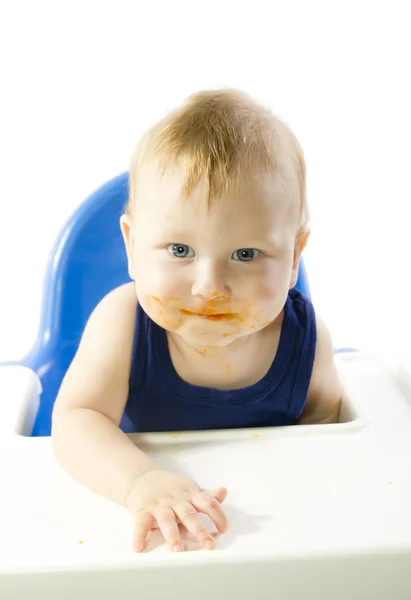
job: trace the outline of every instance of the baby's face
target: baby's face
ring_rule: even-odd
[[[285,197],[276,183],[267,177],[262,177],[230,191],[207,207],[206,187],[199,185],[187,199],[182,198],[183,178],[178,169],[159,179],[154,169],[146,171],[139,184],[133,221],[128,217],[122,217],[122,228],[128,254],[130,275],[134,279],[139,303],[152,320],[169,331],[177,333],[188,343],[194,346],[224,346],[243,336],[257,332],[276,319],[284,306],[289,288],[295,285],[298,254],[295,250],[297,220],[291,198]]]

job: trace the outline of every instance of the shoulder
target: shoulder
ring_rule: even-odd
[[[137,299],[135,289],[133,283],[128,283],[113,290],[104,297],[95,308],[90,317],[86,325],[79,347],[79,353],[83,354],[93,347],[93,352],[103,356],[108,353],[112,353],[115,349],[127,346],[127,342],[131,342],[134,332],[134,328]]]
[[[90,344],[109,342],[112,344],[121,340],[118,338],[127,337],[130,333],[130,327],[133,331],[137,302],[136,293],[132,283],[123,285],[109,292],[97,305],[91,314],[84,330],[80,344],[79,351]]]
[[[331,335],[326,325],[320,316],[316,314],[316,347],[313,368],[305,406],[302,414],[299,420],[299,424],[330,423],[337,422],[339,413],[342,394],[342,389],[339,380],[334,360],[334,352]]]
[[[137,299],[134,284],[134,282],[129,282],[114,289],[105,296],[103,298],[95,308],[89,319],[98,319],[104,316],[108,316],[111,314],[115,314],[122,315],[124,310],[126,311],[126,315],[134,314],[137,304]]]
[[[101,412],[110,417],[114,422],[119,423],[127,397],[134,331],[134,326],[137,300],[133,282],[132,283],[118,287],[105,296],[95,308],[88,321],[75,356],[63,380],[56,402],[54,413],[67,408],[90,408]]]

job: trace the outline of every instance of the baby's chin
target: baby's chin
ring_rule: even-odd
[[[254,314],[240,313],[236,316],[221,317],[217,315],[200,316],[181,310],[167,310],[168,307],[164,307],[162,302],[154,296],[149,296],[147,303],[145,298],[140,300],[140,304],[150,319],[160,327],[171,333],[179,335],[184,341],[193,347],[225,347],[242,338],[247,337],[263,329],[272,323],[273,319],[263,319],[261,313]]]
[[[261,330],[255,326],[248,327],[244,324],[239,328],[232,328],[222,327],[217,323],[210,323],[206,324],[202,327],[194,327],[187,323],[183,323],[180,327],[173,329],[166,328],[172,333],[179,336],[184,342],[193,348],[201,349],[208,348],[225,348]]]

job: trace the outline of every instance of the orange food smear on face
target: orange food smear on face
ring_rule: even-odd
[[[235,314],[229,313],[225,313],[227,314],[208,314],[202,315],[203,318],[214,321],[229,320],[237,319],[241,321],[243,321],[241,317]]]
[[[149,296],[156,302],[158,303],[175,302],[179,302],[180,300],[180,298],[176,297],[172,297],[172,296],[164,298],[162,302],[159,297],[150,294]]]
[[[222,294],[218,292],[212,292],[210,296],[211,299],[220,298],[218,299],[224,300],[228,300],[229,298],[229,296],[224,294]]]
[[[174,296],[161,298],[152,294],[148,295],[163,308],[166,308],[169,302],[175,305],[169,307],[181,313],[177,328],[183,324],[183,316],[195,316],[214,322],[235,320],[244,323],[244,316],[242,316],[243,310],[247,311],[247,309],[252,307],[252,303],[245,301],[242,302],[244,309],[239,309],[239,312],[234,312],[232,306],[230,306],[230,296],[214,290],[210,295],[204,305],[200,307],[195,311],[188,310],[184,308],[179,308],[177,303],[182,303],[182,299]],[[233,333],[222,333],[222,337],[230,337]],[[170,325],[169,321],[163,320],[163,326]],[[254,328],[255,324],[250,327]]]
[[[225,313],[219,312],[221,313],[215,313],[217,312],[205,309],[204,312],[198,313],[192,312],[185,309],[181,309],[181,313],[187,316],[197,316],[205,319],[214,321],[229,320],[237,319],[243,322],[243,319],[237,314],[229,312]]]

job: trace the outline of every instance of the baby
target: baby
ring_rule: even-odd
[[[186,528],[206,550],[215,548],[215,542],[199,513],[209,515],[219,532],[227,530],[227,520],[221,505],[226,497],[227,489],[204,490],[191,478],[162,470],[154,460],[136,447],[119,427],[124,411],[138,432],[280,426],[298,424],[337,422],[342,394],[333,360],[333,348],[328,330],[313,309],[311,302],[295,289],[299,260],[309,236],[305,183],[305,163],[301,149],[291,131],[268,110],[237,90],[198,92],[149,131],[139,143],[131,164],[129,202],[120,221],[132,281],[114,290],[103,299],[91,315],[75,357],[63,381],[54,407],[52,434],[54,453],[60,464],[80,483],[129,509],[136,520],[132,546],[137,551],[144,551],[150,530],[158,527],[172,552],[183,551],[179,524]]]

